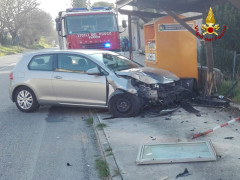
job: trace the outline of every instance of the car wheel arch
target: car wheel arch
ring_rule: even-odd
[[[25,85],[18,85],[20,86],[16,86],[13,91],[12,96],[13,102],[15,102],[15,95],[18,89],[24,87],[28,88],[33,92],[36,97],[37,101],[38,99],[38,97],[34,90],[30,87]]]
[[[116,89],[110,96],[108,99],[108,104],[109,102],[109,100],[114,96],[118,94],[122,94],[127,93],[132,94],[122,89]]]
[[[36,97],[35,93],[30,87],[22,85],[23,86],[17,86],[19,87],[14,89],[16,89],[14,95],[13,93],[14,97],[15,103],[17,107],[20,111],[29,113],[32,112],[36,111],[39,107],[40,106]]]

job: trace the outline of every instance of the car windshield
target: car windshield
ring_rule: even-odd
[[[100,14],[96,15],[85,15],[71,16],[67,16],[66,18],[66,22],[67,30],[68,34],[80,34],[87,33],[106,32],[114,32],[118,31],[117,26],[116,19],[114,14]]]
[[[107,53],[101,53],[93,54],[89,55],[91,56],[98,61],[102,63],[113,72],[118,71],[134,68],[140,67],[142,66],[138,64],[133,61],[132,61],[125,57],[115,53],[110,53],[111,52]]]

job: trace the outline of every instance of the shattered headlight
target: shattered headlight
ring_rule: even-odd
[[[154,84],[153,87],[157,89],[159,89],[159,84]]]
[[[175,81],[174,80],[169,78],[163,77],[164,81],[163,80],[163,84],[171,83]]]

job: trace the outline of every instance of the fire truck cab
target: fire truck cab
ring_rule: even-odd
[[[58,33],[58,36],[60,49],[100,49],[116,51],[120,51],[121,47],[118,26],[116,16],[113,10],[109,8],[103,7],[95,8],[90,9],[84,8],[78,8],[68,9],[64,11],[59,12],[59,16],[56,19],[56,29]]]

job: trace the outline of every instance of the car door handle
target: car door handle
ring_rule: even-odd
[[[62,77],[60,76],[54,76],[55,79],[62,79]]]

